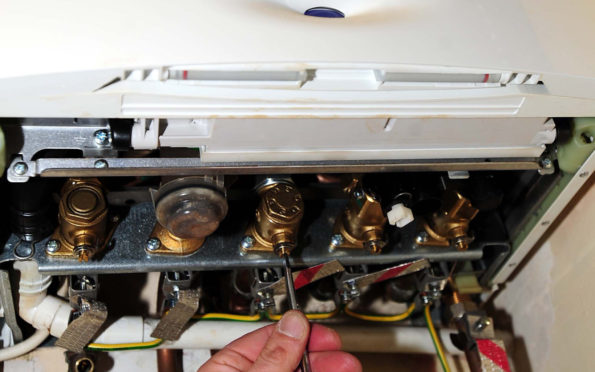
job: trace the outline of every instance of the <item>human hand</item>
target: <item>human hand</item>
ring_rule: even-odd
[[[287,312],[277,324],[272,324],[245,335],[231,343],[213,356],[197,372],[294,372],[300,363],[309,336],[308,348],[310,360],[313,372],[361,372],[362,368],[360,362],[350,354],[340,351],[341,343],[339,336],[333,330],[318,324],[313,324],[310,331],[310,324],[306,318],[301,312],[293,310]]]

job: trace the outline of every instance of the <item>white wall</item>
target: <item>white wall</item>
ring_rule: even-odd
[[[495,307],[506,310],[511,316],[515,335],[522,338],[527,349],[530,366],[517,365],[518,371],[585,371],[595,368],[595,352],[592,345],[595,340],[595,238],[595,189],[592,177],[581,198],[574,201],[574,205],[567,215],[558,220],[550,235],[540,243],[533,257],[495,299]]]

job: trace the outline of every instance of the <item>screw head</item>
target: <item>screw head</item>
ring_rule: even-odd
[[[21,176],[26,174],[28,170],[28,167],[26,163],[22,162],[18,162],[13,166],[13,170],[15,174]]]
[[[95,160],[94,166],[97,170],[98,169],[108,168],[108,164],[106,160],[101,159],[96,161]]]
[[[343,236],[340,234],[334,234],[331,238],[331,245],[332,247],[336,247],[342,244],[344,240]]]
[[[491,323],[490,319],[486,317],[482,317],[475,323],[473,327],[475,332],[480,332],[491,325]]]
[[[253,247],[254,245],[254,238],[251,236],[244,236],[242,239],[240,244],[242,249],[249,249]]]
[[[423,231],[419,233],[415,239],[417,243],[424,243],[428,241],[429,237],[427,232]]]
[[[553,164],[552,160],[548,158],[543,158],[541,162],[542,166],[547,169],[552,168]]]
[[[581,173],[580,172],[579,177],[584,178],[588,176],[590,174],[588,173],[590,172],[586,171]]]
[[[147,241],[146,246],[147,251],[155,251],[160,248],[161,244],[160,240],[156,238],[151,238]]]
[[[54,253],[58,251],[60,247],[60,242],[57,240],[50,240],[46,243],[46,247],[45,248],[47,253]]]
[[[99,130],[94,133],[94,140],[97,145],[103,146],[108,144],[109,142],[109,132],[106,130]]]

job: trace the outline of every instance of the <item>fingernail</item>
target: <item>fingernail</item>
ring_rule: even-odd
[[[299,312],[291,311],[286,313],[279,322],[277,327],[278,327],[279,332],[296,339],[301,339],[306,332],[307,324],[303,316]]]

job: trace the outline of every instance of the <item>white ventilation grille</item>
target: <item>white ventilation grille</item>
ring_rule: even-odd
[[[207,118],[238,117],[283,117],[287,118],[308,117],[326,118],[333,117],[474,117],[500,117],[517,115],[526,98],[526,92],[514,88],[521,85],[537,85],[541,77],[535,74],[432,67],[382,68],[322,66],[306,66],[300,70],[275,66],[244,66],[185,66],[130,70],[124,72],[122,77],[100,87],[95,92],[121,94],[121,114],[134,117],[203,117]]]

